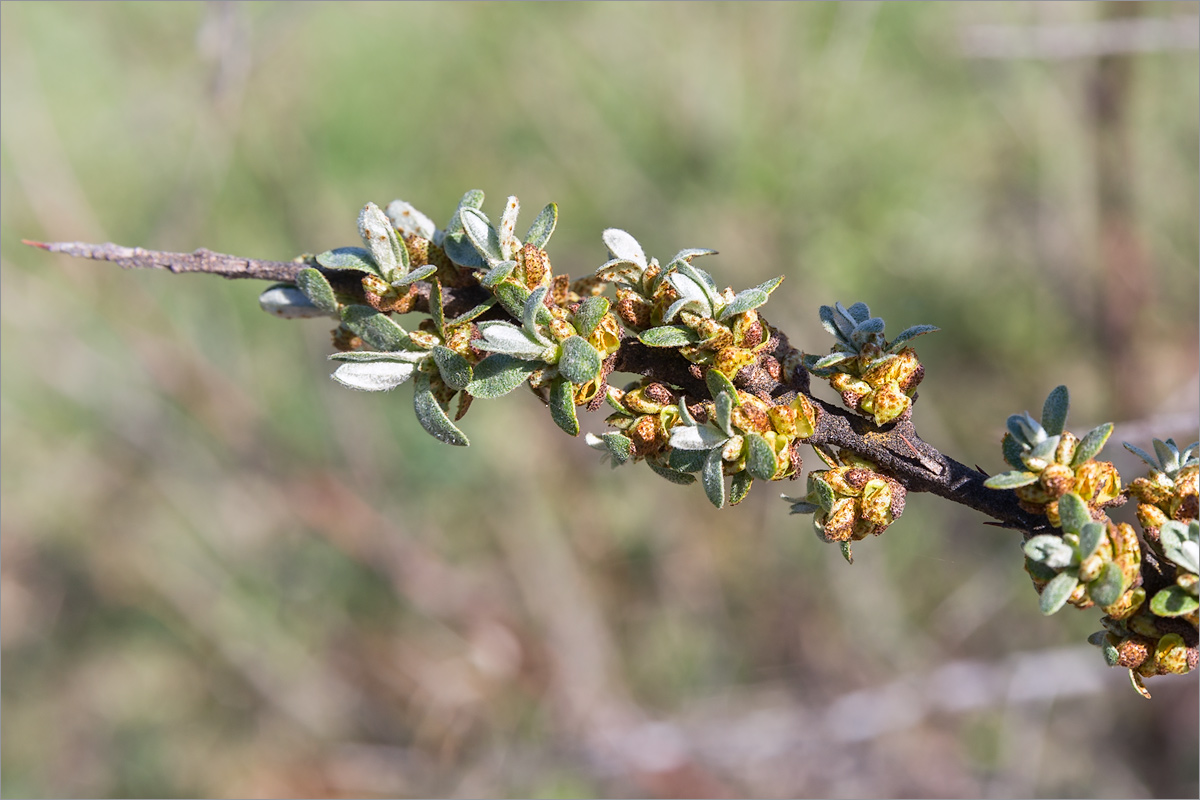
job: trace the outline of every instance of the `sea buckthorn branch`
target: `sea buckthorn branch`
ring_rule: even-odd
[[[783,277],[737,292],[722,288],[692,261],[716,251],[686,248],[661,265],[625,230],[607,229],[602,237],[610,257],[593,274],[574,280],[553,270],[546,247],[557,224],[557,206],[544,207],[522,237],[516,234],[520,203],[511,196],[496,224],[483,211],[483,192],[467,192],[443,229],[407,202],[364,206],[357,221],[361,243],[283,262],[246,259],[202,250],[186,255],[104,244],[26,242],[42,249],[121,265],[277,281],[260,295],[262,309],[285,318],[325,317],[334,320],[335,380],[356,390],[385,391],[411,381],[414,411],[423,429],[447,444],[466,446],[469,440],[457,425],[475,400],[494,399],[526,385],[544,402],[555,425],[574,437],[581,432],[576,408],[609,406],[608,431],[585,438],[617,466],[636,460],[675,484],[699,483],[715,507],[741,502],[755,483],[799,477],[804,446],[812,449],[827,468],[810,471],[804,496],[786,498],[794,513],[811,514],[818,537],[837,544],[850,562],[852,542],[884,532],[903,512],[908,492],[929,492],[978,510],[1001,526],[1023,531],[1025,562],[1046,615],[1066,605],[1102,607],[1104,629],[1091,637],[1109,664],[1128,667],[1135,687],[1147,697],[1142,678],[1194,669],[1197,661],[1197,444],[1180,451],[1173,441],[1154,441],[1155,457],[1127,443],[1152,469],[1124,490],[1113,465],[1095,460],[1113,428],[1106,423],[1079,439],[1064,429],[1069,400],[1065,386],[1050,393],[1040,423],[1027,414],[1010,416],[1001,450],[1012,471],[990,476],[947,457],[919,437],[913,422],[913,406],[924,371],[911,342],[935,327],[916,325],[887,340],[884,323],[864,304],[820,306],[820,320],[835,341],[827,354],[802,353],[759,313]],[[1113,524],[1104,510],[1136,497],[1141,540],[1129,524]],[[826,379],[842,399],[843,408],[811,396],[810,378]],[[641,376],[623,388],[608,384],[613,372]],[[424,317],[412,331],[392,318],[415,313]]]

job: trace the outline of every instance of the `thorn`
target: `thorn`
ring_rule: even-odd
[[[944,469],[941,465],[929,460],[917,450],[913,444],[902,434],[898,434],[913,453],[922,466],[935,475],[941,475]]]
[[[26,245],[35,247],[46,250],[50,250],[50,245],[42,242],[31,240],[26,239],[22,239],[21,242]]]

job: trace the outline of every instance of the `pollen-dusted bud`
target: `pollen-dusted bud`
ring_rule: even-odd
[[[856,501],[852,498],[843,498],[834,502],[831,511],[826,515],[819,514],[814,519],[819,536],[826,541],[833,542],[840,542],[849,541],[852,537],[857,516]]]
[[[523,266],[526,288],[534,289],[546,283],[548,277],[551,273],[549,260],[545,251],[535,245],[527,243],[523,245],[518,256],[518,263]]]
[[[551,334],[555,341],[560,343],[577,334],[575,327],[565,320],[556,318],[551,318],[548,326]]]
[[[757,357],[752,351],[734,346],[729,346],[722,349],[717,353],[713,365],[716,369],[731,379],[744,367],[755,362]]]
[[[640,387],[625,393],[621,401],[623,406],[636,414],[657,414],[666,403],[656,400],[651,395],[658,392],[647,392],[648,387]]]
[[[1147,503],[1140,503],[1137,508],[1136,513],[1139,523],[1145,532],[1148,539],[1155,542],[1159,541],[1159,528],[1168,521],[1167,515],[1158,506]]]
[[[1160,673],[1185,674],[1193,667],[1189,663],[1188,649],[1182,637],[1176,633],[1169,633],[1160,639],[1155,649],[1154,659],[1155,665]]]
[[[1048,465],[1042,471],[1039,478],[1039,482],[1049,495],[1055,498],[1061,497],[1073,488],[1075,481],[1075,473],[1070,467],[1060,463],[1053,463]]]
[[[1200,514],[1200,466],[1192,465],[1182,469],[1176,479],[1174,486],[1174,497],[1171,504],[1171,518],[1182,521],[1196,519]]]
[[[648,415],[642,415],[624,432],[631,440],[631,450],[635,455],[643,457],[659,452],[665,445],[667,440],[661,430],[656,416]]]
[[[1055,452],[1055,461],[1060,465],[1069,465],[1072,461],[1078,445],[1078,439],[1075,435],[1068,431],[1063,431],[1060,437],[1059,444]]]
[[[1090,505],[1098,505],[1111,501],[1120,495],[1121,489],[1119,474],[1110,462],[1097,462],[1092,459],[1075,468],[1076,482],[1073,490],[1078,494]]]
[[[622,287],[617,289],[617,302],[614,307],[615,312],[626,325],[635,330],[643,330],[652,327],[652,305],[631,289]]]
[[[754,432],[763,434],[772,429],[770,414],[771,407],[758,397],[739,391],[741,405],[733,408],[732,421],[735,426],[747,432]]]
[[[1124,592],[1117,601],[1103,609],[1108,616],[1115,620],[1124,620],[1129,618],[1140,609],[1145,600],[1146,593],[1142,587],[1135,587]]]
[[[661,383],[656,382],[652,382],[641,388],[645,397],[661,406],[669,405],[675,403],[677,398],[673,392]]]
[[[1116,665],[1124,668],[1135,669],[1141,666],[1152,654],[1154,645],[1153,641],[1144,637],[1133,635],[1123,639],[1115,646],[1118,653]]]
[[[852,410],[856,411],[860,410],[862,400],[873,392],[871,385],[847,373],[836,373],[828,379],[834,389],[840,393],[844,404]]]

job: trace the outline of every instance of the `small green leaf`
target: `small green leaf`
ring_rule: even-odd
[[[522,320],[524,313],[524,306],[530,295],[530,291],[524,286],[509,281],[505,281],[493,286],[491,290],[504,309],[515,319]]]
[[[752,432],[745,435],[748,446],[748,455],[746,463],[746,469],[754,477],[763,480],[769,480],[774,476],[777,464],[775,454],[769,443],[759,434]]]
[[[1081,466],[1100,452],[1113,430],[1112,422],[1101,425],[1091,430],[1080,440],[1070,466],[1074,468]]]
[[[638,334],[638,339],[644,344],[651,347],[679,347],[697,343],[699,339],[698,335],[690,329],[682,326],[664,326],[651,328]]]
[[[387,361],[400,363],[417,364],[433,355],[428,351],[401,350],[388,352],[378,351],[351,351],[334,353],[328,356],[329,360],[356,363],[362,362],[367,363]]]
[[[735,505],[741,502],[749,492],[754,481],[754,477],[744,470],[733,474],[731,481],[729,500],[730,505]]]
[[[1090,557],[1096,550],[1105,537],[1106,533],[1105,525],[1097,522],[1087,522],[1081,529],[1079,535],[1080,539],[1079,546],[1079,556],[1081,560]]]
[[[498,232],[493,228],[485,215],[476,208],[465,207],[461,209],[459,214],[465,234],[481,257],[492,266],[506,259],[502,252]]]
[[[1124,590],[1124,581],[1121,568],[1114,562],[1109,561],[1105,563],[1097,577],[1088,584],[1088,595],[1098,606],[1105,607],[1117,602]]]
[[[327,279],[319,270],[310,267],[300,270],[297,274],[296,285],[315,306],[330,314],[336,314],[338,310],[338,304],[331,285]]]
[[[577,436],[579,432],[579,425],[575,407],[573,387],[569,381],[560,377],[551,383],[549,398],[549,407],[553,421],[568,435]]]
[[[440,280],[435,279],[431,284],[430,288],[429,305],[431,318],[435,329],[438,335],[444,340],[446,340],[444,306],[442,288]]]
[[[447,347],[438,345],[434,347],[432,353],[442,378],[447,385],[456,390],[464,390],[473,378],[473,371],[471,365],[463,356]]]
[[[1042,415],[1042,426],[1051,437],[1063,433],[1069,409],[1069,393],[1066,385],[1060,385],[1050,392],[1044,404]]]
[[[409,340],[406,331],[389,317],[369,306],[358,304],[352,304],[343,307],[340,312],[342,323],[376,350],[391,351],[404,349]]]
[[[768,301],[769,296],[766,292],[753,288],[742,291],[738,294],[723,308],[718,316],[719,320],[723,321],[742,313],[760,307]]]
[[[1049,568],[1059,570],[1079,563],[1075,550],[1060,537],[1048,534],[1041,534],[1033,537],[1023,545],[1023,550],[1027,557],[1032,561],[1043,564]]]
[[[688,485],[695,482],[695,476],[685,472],[681,472],[661,466],[652,461],[646,461],[647,466],[658,475],[673,483],[683,485]]]
[[[413,364],[393,361],[362,361],[358,362],[344,363],[335,370],[331,377],[343,385],[361,391],[387,391],[404,383],[413,375],[415,368]]]
[[[733,406],[732,396],[726,392],[722,392],[716,396],[714,401],[715,411],[715,422],[718,427],[726,436],[730,437],[734,436],[731,424],[731,417]]]
[[[712,504],[719,509],[723,507],[726,499],[722,457],[720,448],[713,448],[706,456],[702,472],[702,481],[706,495]]]
[[[404,277],[393,280],[391,285],[395,287],[400,288],[425,279],[437,272],[437,266],[431,264],[427,264],[408,272]]]
[[[599,374],[602,364],[602,359],[600,355],[586,340],[579,336],[572,336],[561,342],[558,366],[561,374],[574,384],[582,384],[592,380]]]
[[[272,286],[261,293],[259,297],[259,303],[262,310],[285,319],[315,318],[329,316],[327,312],[316,306],[300,289],[293,285],[280,283]]]
[[[1092,521],[1085,503],[1079,495],[1073,492],[1069,492],[1060,498],[1058,507],[1061,520],[1061,526],[1064,531],[1079,534],[1085,525]]]
[[[701,451],[706,452],[715,447],[719,448],[730,438],[711,424],[695,425],[678,424],[670,429],[670,446],[676,451]]]
[[[1019,442],[1032,448],[1047,438],[1045,430],[1027,413],[1010,415],[1005,422],[1008,430]]]
[[[495,298],[489,298],[489,299],[452,319],[445,321],[444,327],[449,330],[473,320],[477,318],[493,307],[497,302]]]
[[[1166,472],[1174,471],[1178,468],[1179,454],[1173,440],[1168,440],[1170,445],[1163,441],[1156,439],[1152,439],[1152,444],[1158,457],[1158,461],[1163,471]]]
[[[368,202],[361,211],[358,220],[358,230],[364,244],[370,252],[381,276],[388,280],[393,280],[406,274],[408,269],[408,258],[406,250],[398,238],[390,220],[374,203]]]
[[[556,227],[558,216],[558,209],[555,203],[547,204],[533,222],[525,236],[524,242],[535,246],[544,249]]]
[[[1039,602],[1041,613],[1047,616],[1054,614],[1063,607],[1078,584],[1078,577],[1072,571],[1064,571],[1057,575],[1047,583],[1042,592]]]
[[[396,199],[387,205],[385,212],[394,227],[406,235],[416,235],[431,240],[435,239],[436,227],[430,218],[406,201]]]
[[[831,511],[836,498],[832,488],[823,478],[816,474],[810,473],[809,480],[810,496],[815,493],[815,499],[822,509],[827,513]]]
[[[476,348],[492,352],[509,354],[527,360],[536,360],[547,361],[553,352],[553,348],[534,339],[525,330],[505,321],[496,320],[479,323],[479,329],[484,338],[472,341]]]
[[[940,331],[938,327],[930,325],[918,325],[907,328],[895,337],[890,344],[888,349],[892,352],[897,352],[909,341],[919,336],[929,333]]]
[[[1002,440],[1002,449],[1005,462],[1019,471],[1025,471],[1024,463],[1022,457],[1026,449],[1010,432],[1006,432]]]
[[[1023,471],[1010,471],[989,477],[984,483],[985,487],[996,490],[1009,490],[1032,484],[1038,480],[1039,476],[1034,473]]]
[[[456,446],[469,446],[469,440],[449,419],[439,404],[431,389],[429,374],[419,373],[414,382],[414,408],[418,421],[427,432],[442,442]]]
[[[741,404],[740,399],[734,386],[731,380],[718,370],[714,368],[710,368],[705,375],[705,381],[714,400],[722,393],[728,394],[733,405],[738,406]]]
[[[674,449],[670,453],[668,459],[669,466],[674,470],[687,473],[695,473],[703,469],[709,450],[696,450]]]
[[[807,369],[814,372],[823,371],[843,362],[852,357],[852,353],[840,352],[835,352],[815,360]]]
[[[1171,520],[1160,526],[1160,541],[1166,556],[1173,562],[1188,572],[1195,573],[1200,572],[1200,522],[1193,520],[1186,524],[1176,520]]]
[[[345,269],[366,272],[373,274],[379,274],[379,270],[369,250],[359,247],[342,247],[327,251],[316,256],[315,260],[322,266],[331,269]]]
[[[1127,442],[1123,442],[1123,445],[1127,450],[1136,455],[1151,467],[1155,469],[1160,469],[1160,466],[1156,459],[1144,450]]]
[[[1151,600],[1150,609],[1153,614],[1162,617],[1177,617],[1191,613],[1200,607],[1200,601],[1178,585],[1172,585],[1157,592]]]
[[[591,296],[582,301],[573,318],[573,324],[580,335],[586,338],[591,335],[610,307],[608,299],[602,296]]]
[[[549,286],[540,286],[532,291],[522,307],[522,320],[523,328],[534,338],[548,346],[552,345],[553,341],[544,335],[537,327],[539,323],[548,324],[551,318],[549,310],[544,304],[544,300],[549,291]]]
[[[545,365],[540,363],[519,359],[503,353],[496,353],[485,358],[476,365],[473,370],[474,377],[466,387],[466,391],[474,397],[481,399],[492,399],[505,395],[525,383],[533,372]]]
[[[630,439],[622,434],[615,432],[609,432],[598,436],[588,433],[586,439],[588,446],[597,449],[602,449],[612,457],[614,467],[626,463],[632,455],[632,443]]]

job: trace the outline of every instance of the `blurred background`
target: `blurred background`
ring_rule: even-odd
[[[981,515],[920,495],[886,536],[859,544],[851,568],[776,496],[804,483],[761,485],[739,507],[715,511],[698,488],[669,485],[641,466],[611,470],[582,441],[566,438],[527,393],[475,405],[462,424],[470,449],[444,447],[417,426],[407,386],[390,395],[353,394],[329,381],[329,323],[269,318],[256,305],[263,284],[129,271],[35,251],[19,239],[76,240],[279,259],[356,243],[355,217],[365,201],[409,200],[443,225],[465,189],[483,188],[493,218],[509,193],[524,201],[522,228],[552,199],[562,215],[549,251],[557,269],[578,276],[603,262],[602,228],[624,227],[661,259],[686,246],[720,250],[701,265],[735,289],[786,274],[764,315],[802,348],[827,351],[817,306],[865,300],[894,333],[915,323],[942,327],[917,343],[927,370],[916,412],[922,436],[962,462],[999,472],[1002,423],[1067,382],[1076,433],[1111,419],[1119,426],[1106,451],[1131,481],[1139,466],[1117,443],[1197,439],[1198,240],[1197,3],[703,4],[4,3],[0,10],[2,339],[2,611],[3,796],[492,796],[1161,797],[1197,795],[1197,677],[1153,680],[1148,703],[1085,642],[1099,611],[1039,615],[1014,533],[984,526]]]

